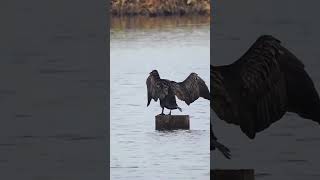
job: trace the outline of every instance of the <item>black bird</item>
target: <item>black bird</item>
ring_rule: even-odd
[[[147,105],[148,107],[152,99],[156,101],[160,98],[160,105],[162,109],[162,116],[164,113],[164,107],[170,110],[169,116],[171,114],[171,110],[178,109],[182,111],[180,107],[176,103],[175,95],[181,100],[186,102],[185,103],[189,105],[200,97],[210,100],[210,93],[208,88],[205,83],[196,73],[192,73],[182,82],[178,82],[172,81],[165,79],[161,79],[157,70],[153,70],[153,71],[149,73],[149,76],[146,81],[148,97],[148,101]]]
[[[210,93],[208,88],[203,80],[195,73],[191,73],[184,81],[179,83],[165,79],[161,79],[157,70],[153,70],[147,79],[146,84],[147,84],[148,100],[147,107],[153,98],[156,102],[160,98],[160,105],[162,108],[162,116],[163,114],[164,108],[170,109],[170,113],[171,115],[171,110],[175,109],[179,109],[181,112],[181,109],[176,103],[175,95],[181,100],[185,101],[187,105],[189,105],[200,97],[210,100]],[[217,139],[214,135],[211,127],[210,126],[211,137],[210,150],[214,150],[216,148],[222,152],[224,156],[230,159],[230,153],[229,149],[217,141]]]
[[[239,125],[242,131],[251,139],[255,138],[256,133],[263,131],[273,123],[281,119],[286,112],[292,112],[296,113],[303,118],[310,119],[316,122],[320,123],[320,102],[318,94],[311,79],[304,68],[304,64],[294,55],[289,50],[282,46],[280,41],[272,36],[268,35],[262,35],[256,41],[239,60],[229,65],[221,66],[211,66],[210,71],[212,98],[211,106],[220,119],[232,124]]]

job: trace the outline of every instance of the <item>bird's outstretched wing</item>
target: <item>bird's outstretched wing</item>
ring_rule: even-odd
[[[280,41],[272,37],[265,36],[259,38],[240,60],[235,63],[239,65],[240,69],[240,73],[241,83],[239,91],[240,98],[239,107],[241,113],[240,122],[240,126],[243,132],[250,138],[254,138],[256,132],[260,132],[270,126],[274,122],[280,119],[286,111],[287,105],[287,96],[285,75],[281,68],[280,60],[289,56],[282,50],[284,50],[280,45]]]
[[[192,73],[182,82],[177,83],[172,81],[171,84],[171,86],[175,94],[180,100],[185,101],[186,104],[189,105],[200,97],[210,100],[210,93],[208,88],[203,79],[201,79],[196,73]]]
[[[147,88],[148,100],[147,106],[149,106],[150,103],[153,98],[155,102],[156,101],[159,99],[162,99],[166,97],[170,92],[171,84],[169,80],[163,79],[158,78],[150,74],[146,81]]]
[[[225,70],[213,67],[218,73],[224,77],[230,77],[232,72],[237,74],[236,81],[224,79],[224,88],[232,99],[232,103],[237,111],[234,118],[229,122],[240,125],[241,129],[248,137],[253,139],[256,133],[265,129],[278,120],[288,111],[295,112],[304,117],[309,117],[311,119],[315,112],[315,108],[319,111],[320,103],[318,95],[310,78],[304,69],[303,63],[296,58],[291,52],[282,46],[280,41],[271,36],[261,36],[240,59],[231,65]],[[231,110],[230,109],[219,110],[227,112]]]
[[[156,89],[160,87],[157,87],[157,83],[152,76],[153,75],[149,75],[146,81],[147,88],[147,92],[148,100],[147,105],[148,107],[152,99],[154,99],[154,101],[157,101],[159,98],[159,93],[156,93],[159,91]]]

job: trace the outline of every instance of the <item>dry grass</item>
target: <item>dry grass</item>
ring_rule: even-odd
[[[210,0],[111,0],[111,14],[116,16],[129,15],[136,15],[157,16],[180,15],[188,15],[192,14],[209,15],[210,13]]]

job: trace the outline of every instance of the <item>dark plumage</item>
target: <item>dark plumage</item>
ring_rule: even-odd
[[[176,103],[175,95],[181,100],[186,102],[185,103],[189,105],[200,97],[210,100],[210,93],[208,88],[205,83],[196,73],[192,73],[182,82],[176,82],[165,79],[161,79],[157,70],[153,70],[150,74],[146,81],[148,97],[148,101],[147,105],[148,107],[152,99],[156,101],[160,98],[160,105],[162,109],[162,115],[165,108],[169,109],[171,115],[171,110],[178,109],[181,111],[181,109]]]
[[[177,109],[181,110],[176,103],[175,95],[181,100],[185,102],[188,106],[189,105],[200,97],[210,100],[210,93],[208,88],[203,80],[195,73],[191,73],[184,81],[179,83],[165,79],[161,79],[157,70],[153,70],[147,79],[146,84],[147,84],[148,100],[147,106],[149,106],[152,99],[156,101],[160,98],[160,105],[162,108],[162,115],[164,108],[170,109],[170,114],[172,109]],[[224,156],[230,159],[230,153],[229,149],[217,141],[217,139],[214,135],[210,126],[211,133],[211,137],[210,150],[212,150],[216,148],[223,153]]]
[[[273,123],[281,119],[286,112],[293,112],[304,118],[320,123],[320,117],[319,113],[320,107],[320,100],[313,83],[311,79],[305,70],[302,62],[286,48],[282,46],[279,40],[269,35],[265,35],[258,38],[254,44],[249,49],[241,58],[232,64],[223,66],[211,66],[211,83],[212,97],[211,108],[215,111],[219,118],[229,123],[239,125],[241,129],[249,138],[253,139],[257,133],[267,128]]]

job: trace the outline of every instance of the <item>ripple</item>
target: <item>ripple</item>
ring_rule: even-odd
[[[256,178],[260,178],[269,176],[273,175],[270,173],[266,173],[260,172],[262,173],[255,173],[255,176]]]
[[[140,167],[137,166],[129,166],[125,167],[117,166],[114,167],[110,166],[110,168],[114,168],[123,169],[135,169]]]
[[[318,137],[310,137],[308,138],[297,138],[296,141],[297,141],[300,142],[298,141],[303,142],[309,142],[320,141],[320,138]]]
[[[272,133],[268,135],[271,135],[269,136],[282,137],[289,137],[294,135],[291,133]]]
[[[278,161],[280,161],[280,162],[295,163],[307,163],[308,161],[304,159],[283,159]]]

